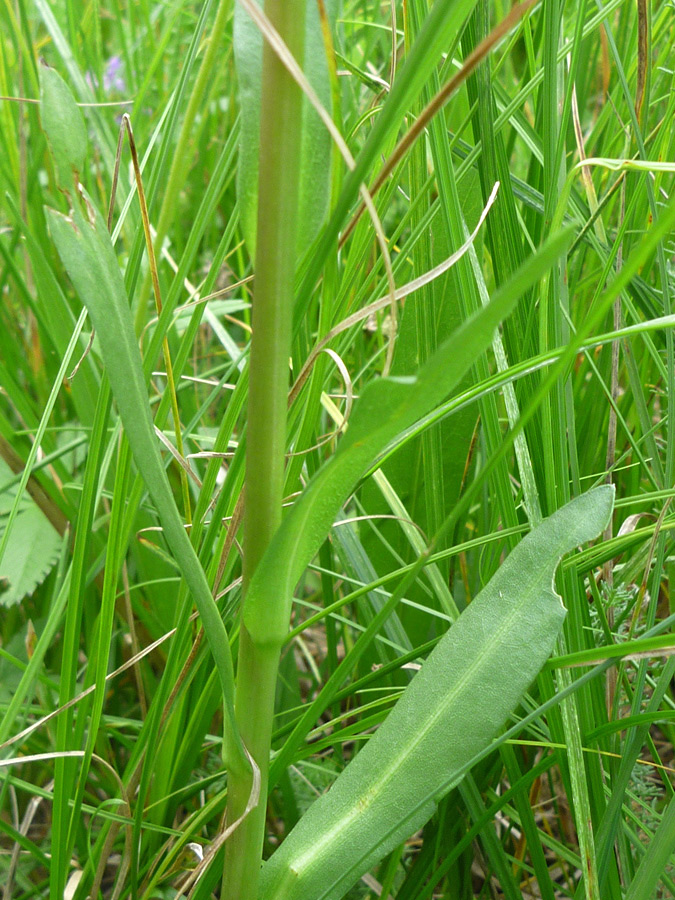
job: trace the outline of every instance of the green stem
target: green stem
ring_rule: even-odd
[[[256,646],[246,627],[242,624],[239,641],[239,657],[237,673],[236,710],[243,741],[260,770],[260,794],[257,804],[231,836],[226,845],[225,869],[222,896],[238,900],[256,900],[258,874],[261,866],[266,817],[269,759],[280,648]],[[231,771],[228,775],[228,796],[227,819],[229,824],[241,816],[246,809],[251,792],[252,783],[250,775],[238,775]]]
[[[302,92],[266,43],[263,52],[257,241],[247,434],[247,472],[244,529],[244,594],[257,565],[281,521],[286,443],[286,419],[292,323],[302,110]],[[235,712],[243,741],[261,772],[261,794],[256,806],[227,842],[223,895],[238,900],[255,900],[264,839],[268,766],[280,646],[261,643],[254,622],[241,627]],[[303,59],[305,26],[305,0],[267,0],[264,11],[298,61]],[[234,822],[245,810],[251,793],[251,775],[230,773],[228,788],[228,822]]]

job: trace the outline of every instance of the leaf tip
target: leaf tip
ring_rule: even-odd
[[[58,185],[62,188],[70,186],[74,176],[76,185],[80,174],[84,169],[88,140],[87,131],[82,114],[68,86],[56,69],[48,65],[45,60],[40,59],[40,119],[55,166]]]

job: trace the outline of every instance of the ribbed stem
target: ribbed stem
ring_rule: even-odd
[[[301,134],[302,92],[266,43],[263,52],[257,240],[247,431],[247,467],[244,528],[244,598],[253,573],[281,521],[286,438],[286,418],[292,319]],[[261,791],[259,803],[227,842],[223,896],[238,900],[255,900],[264,838],[268,766],[280,646],[261,645],[256,639],[255,623],[247,629],[242,623],[237,677],[236,714],[243,741],[261,771]],[[264,11],[298,61],[302,61],[305,29],[305,0],[267,0]],[[251,776],[238,776],[231,772],[228,785],[228,822],[236,820],[245,809],[251,792]]]

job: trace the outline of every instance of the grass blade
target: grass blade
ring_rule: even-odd
[[[201,616],[220,676],[228,725],[236,745],[233,699],[234,693],[232,660],[227,633],[203,571],[181,521],[158,449],[142,369],[141,357],[135,337],[122,277],[102,216],[83,191],[86,214],[76,203],[69,218],[52,209],[48,210],[51,233],[62,261],[96,328],[113,394],[137,465],[158,512],[166,540],[180,566]],[[241,749],[240,759],[229,760],[230,764],[249,767]]]

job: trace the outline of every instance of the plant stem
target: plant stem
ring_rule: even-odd
[[[244,594],[257,565],[281,521],[286,439],[286,418],[293,303],[302,107],[302,92],[266,43],[263,52],[257,241],[247,436],[247,471],[244,528]],[[236,715],[244,743],[261,771],[261,789],[259,801],[227,843],[223,896],[239,900],[255,900],[264,837],[268,767],[280,646],[259,643],[255,627],[241,625],[236,700]],[[305,29],[305,0],[267,0],[264,11],[295,57],[302,61]],[[228,822],[234,821],[244,812],[251,792],[251,776],[230,773],[228,788]]]

